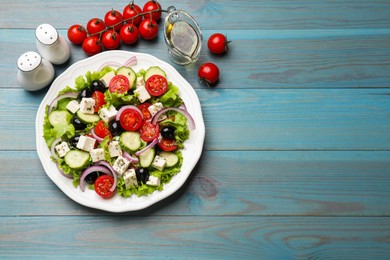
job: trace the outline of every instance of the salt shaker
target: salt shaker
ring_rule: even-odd
[[[36,44],[38,51],[42,57],[46,59],[53,64],[58,65],[65,63],[69,59],[70,55],[70,46],[66,41],[58,32],[54,26],[45,23],[40,25],[36,29]]]
[[[52,64],[47,60],[41,57],[39,53],[32,51],[28,51],[30,52],[26,52],[19,57],[17,63],[18,69],[17,76],[17,80],[20,86],[29,91],[35,91],[43,88],[49,85],[53,79],[55,74],[54,68]]]

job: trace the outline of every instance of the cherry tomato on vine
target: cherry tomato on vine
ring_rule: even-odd
[[[102,51],[102,47],[98,37],[96,36],[89,36],[91,37],[87,37],[83,42],[82,47],[83,50],[86,54],[91,56],[101,52]]]
[[[120,12],[113,9],[114,10],[109,11],[105,14],[104,21],[106,25],[106,26],[113,27],[114,25],[114,30],[119,31],[123,25],[123,17],[121,13]]]
[[[102,43],[105,48],[109,50],[117,49],[119,47],[120,43],[120,35],[115,30],[111,29],[106,31],[105,31],[102,36]]]
[[[138,41],[139,35],[139,31],[137,27],[133,24],[127,24],[123,26],[120,31],[120,37],[124,44],[133,44]]]
[[[153,0],[146,2],[144,6],[143,7],[143,12],[149,12],[159,10],[161,10],[161,6],[157,1]],[[154,21],[158,21],[161,17],[161,11],[157,11],[159,12],[154,12],[151,14]],[[144,17],[144,19],[150,19],[150,14],[145,14]]]
[[[86,30],[82,25],[76,24],[69,27],[67,34],[69,41],[74,44],[82,44],[87,35],[87,34]]]
[[[141,8],[137,5],[133,3],[126,5],[123,11],[123,19],[127,21],[128,25],[132,23],[137,26],[141,23],[142,19],[142,16],[138,16],[137,15],[141,13],[143,13],[142,12]],[[134,16],[135,18],[131,20]],[[137,17],[135,17],[136,15]]]
[[[167,92],[168,87],[168,83],[165,77],[161,76],[161,75],[156,74],[147,79],[147,80],[145,84],[145,87],[148,93],[152,96],[160,96]]]
[[[218,81],[219,77],[219,68],[214,64],[209,62],[201,65],[198,70],[198,75],[201,81],[203,81],[208,85],[206,86],[211,86],[215,85]]]
[[[93,18],[89,20],[87,24],[87,31],[89,35],[93,35],[101,32],[105,30],[106,29],[106,25],[105,25],[104,21],[99,18]]]
[[[100,120],[96,125],[94,130],[96,135],[101,138],[105,138],[107,136],[111,136],[111,133],[108,128],[105,124],[104,121]]]
[[[226,36],[220,33],[215,33],[210,36],[208,40],[208,47],[210,51],[211,52],[215,54],[222,54],[227,52],[228,50],[228,45],[229,41],[228,41]]]
[[[96,180],[94,184],[94,189],[96,193],[100,196],[104,198],[108,198],[112,196],[114,193],[115,192],[111,191],[110,190],[114,184],[114,180],[111,176],[107,175],[100,175]]]
[[[145,19],[147,20],[143,20],[139,26],[139,32],[142,38],[147,40],[151,40],[157,37],[158,33],[158,25],[156,21],[155,20]]]

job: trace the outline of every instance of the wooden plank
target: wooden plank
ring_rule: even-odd
[[[390,91],[386,89],[334,89],[328,90],[320,89],[316,90],[296,89],[220,89],[197,89],[196,91],[200,99],[207,131],[205,145],[205,150],[390,150],[390,112],[388,99]],[[40,102],[46,91],[31,93],[18,89],[0,90],[0,120],[2,124],[0,131],[0,150],[35,150],[35,116]]]
[[[365,1],[361,0],[335,1],[312,1],[308,0],[296,1],[281,0],[277,1],[255,0],[240,1],[228,0],[194,2],[189,0],[174,2],[167,0],[159,0],[164,9],[171,5],[175,5],[177,9],[182,9],[187,11],[198,20],[202,28],[215,30],[228,29],[235,30],[258,29],[324,29],[342,28],[346,29],[357,28],[390,28],[390,4],[385,1]],[[67,28],[72,24],[77,23],[86,24],[89,19],[95,17],[103,18],[106,12],[113,8],[122,11],[128,1],[115,2],[108,1],[96,3],[95,1],[88,0],[78,1],[76,5],[58,0],[47,2],[37,0],[27,1],[16,0],[3,2],[0,11],[0,22],[3,28],[34,28],[43,22],[52,21],[58,28]],[[30,10],[23,13],[23,19],[15,15],[20,10]],[[147,1],[135,1],[136,4],[142,5]]]
[[[73,218],[63,217],[38,217],[0,218],[0,248],[2,257],[9,258],[70,258],[89,258],[94,257],[115,259],[132,258],[157,258],[182,259],[184,255],[190,259],[233,259],[237,258],[250,259],[279,259],[290,258],[306,259],[313,258],[336,259],[388,259],[390,252],[389,236],[390,222],[388,218],[337,218],[299,217],[282,218],[276,217],[222,217],[170,217],[166,218],[154,217],[94,217]]]
[[[389,86],[390,76],[390,30],[354,30],[350,31],[342,30],[323,30],[279,31],[251,30],[249,31],[224,31],[231,41],[229,54],[222,56],[216,56],[209,53],[206,46],[206,40],[213,31],[206,31],[204,43],[198,62],[188,66],[173,65],[189,82],[195,88],[205,88],[198,80],[197,71],[201,63],[208,61],[214,62],[220,67],[221,75],[218,88],[273,88],[370,88],[381,88]],[[19,55],[26,51],[35,49],[35,39],[33,30],[0,30],[0,40],[3,46],[0,50],[3,62],[0,66],[0,76],[6,83],[1,85],[0,88],[19,88],[16,79],[16,61]],[[170,63],[161,31],[157,42],[140,41],[136,46],[130,46],[122,45],[121,49],[131,51],[148,53],[162,60]],[[55,66],[57,76],[70,65],[87,57],[79,46],[72,46],[72,57],[65,65]],[[60,34],[66,36],[66,31],[61,30]],[[8,51],[13,48],[13,52]]]
[[[224,151],[205,151],[186,184],[176,194],[146,210],[128,213],[125,215],[202,216],[308,216],[390,216],[390,206],[388,202],[390,195],[390,152],[332,151],[328,152],[292,151],[246,152]],[[0,162],[2,174],[0,216],[69,215],[101,215],[106,213],[81,206],[66,197],[46,175],[35,152],[3,151],[0,154]]]

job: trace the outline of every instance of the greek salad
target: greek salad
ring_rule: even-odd
[[[84,75],[76,77],[74,86],[65,86],[46,108],[43,127],[44,131],[43,135],[46,143],[51,152],[51,158],[56,164],[60,173],[64,176],[73,180],[73,185],[83,191],[87,188],[92,189],[103,198],[109,198],[116,194],[123,197],[148,195],[157,190],[162,190],[164,185],[170,181],[175,174],[179,173],[183,163],[182,149],[191,132],[195,127],[194,120],[187,111],[184,103],[179,94],[179,88],[169,81],[164,70],[157,66],[153,66],[136,71],[132,68],[136,61],[135,57],[131,61],[119,66],[106,65],[96,71],[89,71]]]

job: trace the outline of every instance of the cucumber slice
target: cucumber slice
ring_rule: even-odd
[[[141,146],[141,140],[139,132],[125,132],[121,134],[120,138],[120,142],[124,147],[130,151],[134,151],[138,150]]]
[[[64,158],[65,162],[70,168],[75,169],[81,169],[88,165],[89,163],[90,155],[88,152],[77,150],[71,150],[66,154]]]
[[[144,79],[146,83],[147,79],[151,77],[152,75],[156,75],[157,74],[162,76],[166,78],[166,74],[160,67],[156,66],[151,66],[146,72],[144,76]]]
[[[177,155],[175,153],[171,152],[168,152],[162,151],[158,154],[166,160],[166,167],[170,167],[174,166],[178,163],[179,159]]]
[[[100,119],[99,115],[95,114],[86,114],[79,111],[77,111],[77,115],[80,120],[81,121],[86,124],[94,123],[100,120]]]
[[[145,168],[150,166],[152,163],[155,156],[155,150],[154,148],[150,148],[150,149],[144,152],[140,155],[139,154],[140,165]]]
[[[51,125],[53,126],[62,125],[66,125],[70,124],[70,123],[72,116],[70,113],[64,110],[56,110],[51,112],[48,118]]]
[[[136,74],[133,70],[132,68],[123,66],[124,67],[120,67],[117,71],[117,75],[123,75],[127,77],[129,81],[130,85],[130,89],[131,89],[135,86],[136,82]]]

